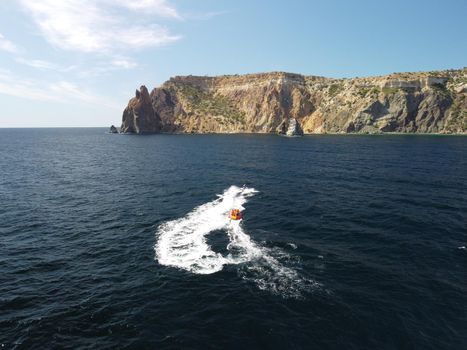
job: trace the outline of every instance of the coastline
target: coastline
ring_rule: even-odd
[[[139,136],[144,135],[274,135],[284,137],[294,138],[314,136],[327,136],[325,135],[334,136],[387,136],[391,135],[400,136],[461,136],[467,136],[467,133],[411,133],[395,132],[373,133],[334,133],[330,132],[326,133],[305,133],[300,136],[290,136],[282,135],[272,132],[270,133],[252,132],[191,132],[161,132],[157,133],[144,133],[140,134],[134,133],[117,133],[120,135],[135,135]],[[106,132],[109,134],[114,134],[110,132]]]
[[[335,132],[337,133],[328,132],[326,133],[304,133],[303,136],[323,136],[327,135],[336,136],[383,136],[387,135],[406,136],[460,136],[467,136],[467,132],[463,133],[422,133],[418,132],[414,133],[394,132],[368,133],[353,133]],[[119,131],[118,135],[139,135],[137,136],[146,135],[271,135],[284,136],[273,132],[269,133],[257,132],[194,132],[196,133],[188,132],[168,132],[146,133],[139,134],[135,133],[120,133]],[[19,130],[36,129],[40,130],[55,129],[103,129],[108,130],[108,127],[104,126],[56,126],[52,127],[48,126],[38,126],[34,127],[0,127],[0,130]],[[115,134],[107,131],[105,134]]]

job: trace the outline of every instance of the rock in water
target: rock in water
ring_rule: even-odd
[[[289,118],[291,119],[286,119],[279,125],[278,129],[278,133],[282,135],[289,136],[303,136],[303,131],[301,127],[299,122],[294,118]]]
[[[111,125],[109,132],[113,134],[114,134],[118,133],[118,129],[113,125]]]
[[[137,89],[135,95],[129,102],[123,113],[121,131],[123,133],[134,133],[138,134],[147,133],[155,133],[160,132],[162,127],[160,118],[152,106],[151,99],[148,90],[143,84],[138,91]]]

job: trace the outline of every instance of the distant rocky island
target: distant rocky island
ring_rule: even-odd
[[[428,133],[467,134],[467,68],[454,70],[408,73],[396,73],[385,76],[343,79],[339,79],[279,72],[211,77],[191,76],[176,76],[149,92],[145,86],[141,86],[124,110],[120,130],[114,127],[111,132],[144,134],[161,132],[174,133],[279,133],[291,135],[337,133]]]

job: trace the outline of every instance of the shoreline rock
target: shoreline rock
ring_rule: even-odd
[[[284,121],[279,125],[278,130],[278,134],[291,137],[302,136],[304,134],[301,126],[299,122],[295,118],[292,118],[288,119],[284,119]]]

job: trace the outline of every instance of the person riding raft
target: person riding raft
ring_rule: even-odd
[[[231,220],[239,220],[243,218],[243,213],[239,210],[241,209],[232,209],[229,216]]]

